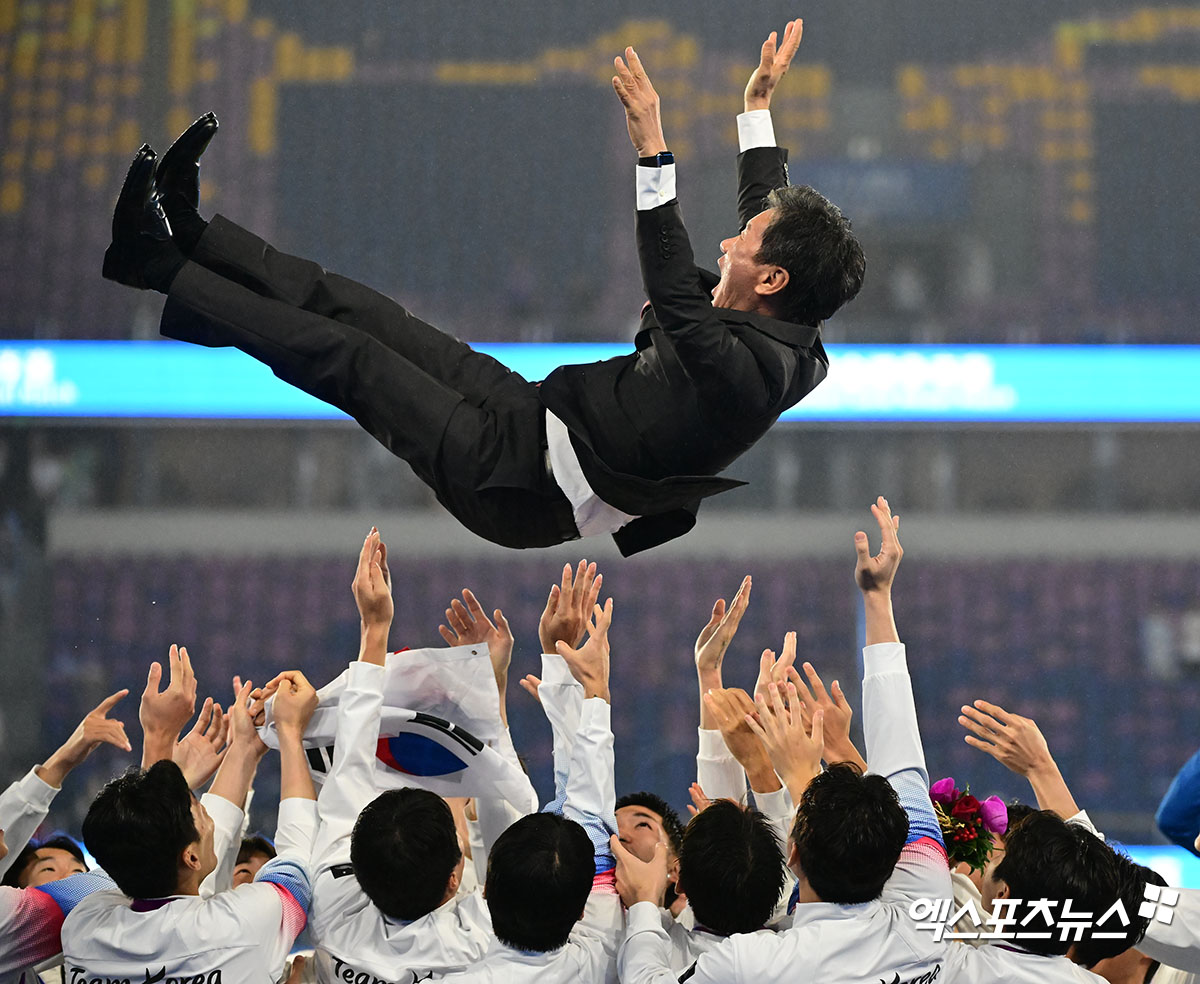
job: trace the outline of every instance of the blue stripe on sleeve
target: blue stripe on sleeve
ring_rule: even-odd
[[[89,895],[98,891],[113,889],[117,887],[110,877],[102,872],[85,872],[72,875],[64,879],[38,886],[37,890],[51,897],[66,917],[76,905]]]
[[[928,786],[921,770],[915,769],[906,769],[889,776],[888,780],[895,790],[909,819],[909,831],[905,844],[910,844],[922,838],[927,838],[944,847],[941,830],[929,796]]]
[[[312,895],[312,889],[310,877],[306,869],[296,861],[284,858],[275,858],[266,863],[258,872],[254,882],[270,882],[286,890],[302,908],[306,915],[309,911]]]

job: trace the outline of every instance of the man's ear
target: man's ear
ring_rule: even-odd
[[[996,879],[997,889],[994,894],[994,898],[1001,899],[1010,898],[1010,889],[1006,882]]]
[[[199,851],[199,842],[193,842],[183,849],[180,856],[180,867],[187,870],[199,871],[201,867],[201,861]]]
[[[786,287],[789,281],[789,273],[785,268],[778,266],[773,266],[765,269],[755,287],[755,291],[764,298],[778,293]]]

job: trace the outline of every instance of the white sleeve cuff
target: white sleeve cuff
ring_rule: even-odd
[[[225,832],[229,838],[240,838],[244,815],[243,810],[231,801],[210,792],[205,792],[200,798],[201,803],[213,821],[216,828]]]
[[[349,664],[346,684],[346,688],[373,691],[379,689],[386,668],[377,664],[359,660],[355,660]]]
[[[864,678],[878,674],[889,673],[908,673],[904,643],[887,642],[867,646],[863,648],[864,668],[863,674]]]
[[[733,759],[734,757],[728,749],[720,730],[713,730],[701,728],[697,730],[699,735],[698,746],[698,757],[706,759]]]
[[[659,907],[656,903],[648,901],[637,902],[627,910],[626,938],[640,932],[650,932],[666,936]]]
[[[770,110],[756,110],[738,114],[737,123],[740,152],[762,147],[777,147]]]
[[[654,209],[671,201],[676,198],[676,177],[675,164],[666,164],[660,167],[636,166],[637,210],[641,211]]]
[[[556,653],[542,653],[542,676],[541,681],[543,685],[556,686],[566,686],[577,687],[582,690],[582,685],[573,677],[565,660]]]
[[[17,795],[32,807],[42,812],[48,811],[53,800],[61,789],[49,785],[36,774],[36,765],[20,780],[12,785],[18,791]]]

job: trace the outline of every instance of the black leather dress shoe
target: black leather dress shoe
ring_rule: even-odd
[[[157,156],[147,143],[139,149],[128,171],[114,210],[112,230],[112,242],[105,252],[102,273],[106,279],[141,289],[164,289],[164,278],[167,285],[185,260],[172,241],[170,226],[155,189],[154,178]]]
[[[177,138],[158,163],[155,181],[169,215],[175,206],[197,210],[199,205],[199,160],[219,127],[217,117],[210,111],[195,121]]]

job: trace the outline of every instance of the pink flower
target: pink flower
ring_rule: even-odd
[[[931,800],[944,805],[948,805],[954,801],[956,792],[953,778],[948,777],[940,780],[932,784],[929,791]]]
[[[995,834],[1004,834],[1008,826],[1008,814],[1006,804],[997,796],[991,796],[980,803],[980,813],[985,828]]]

